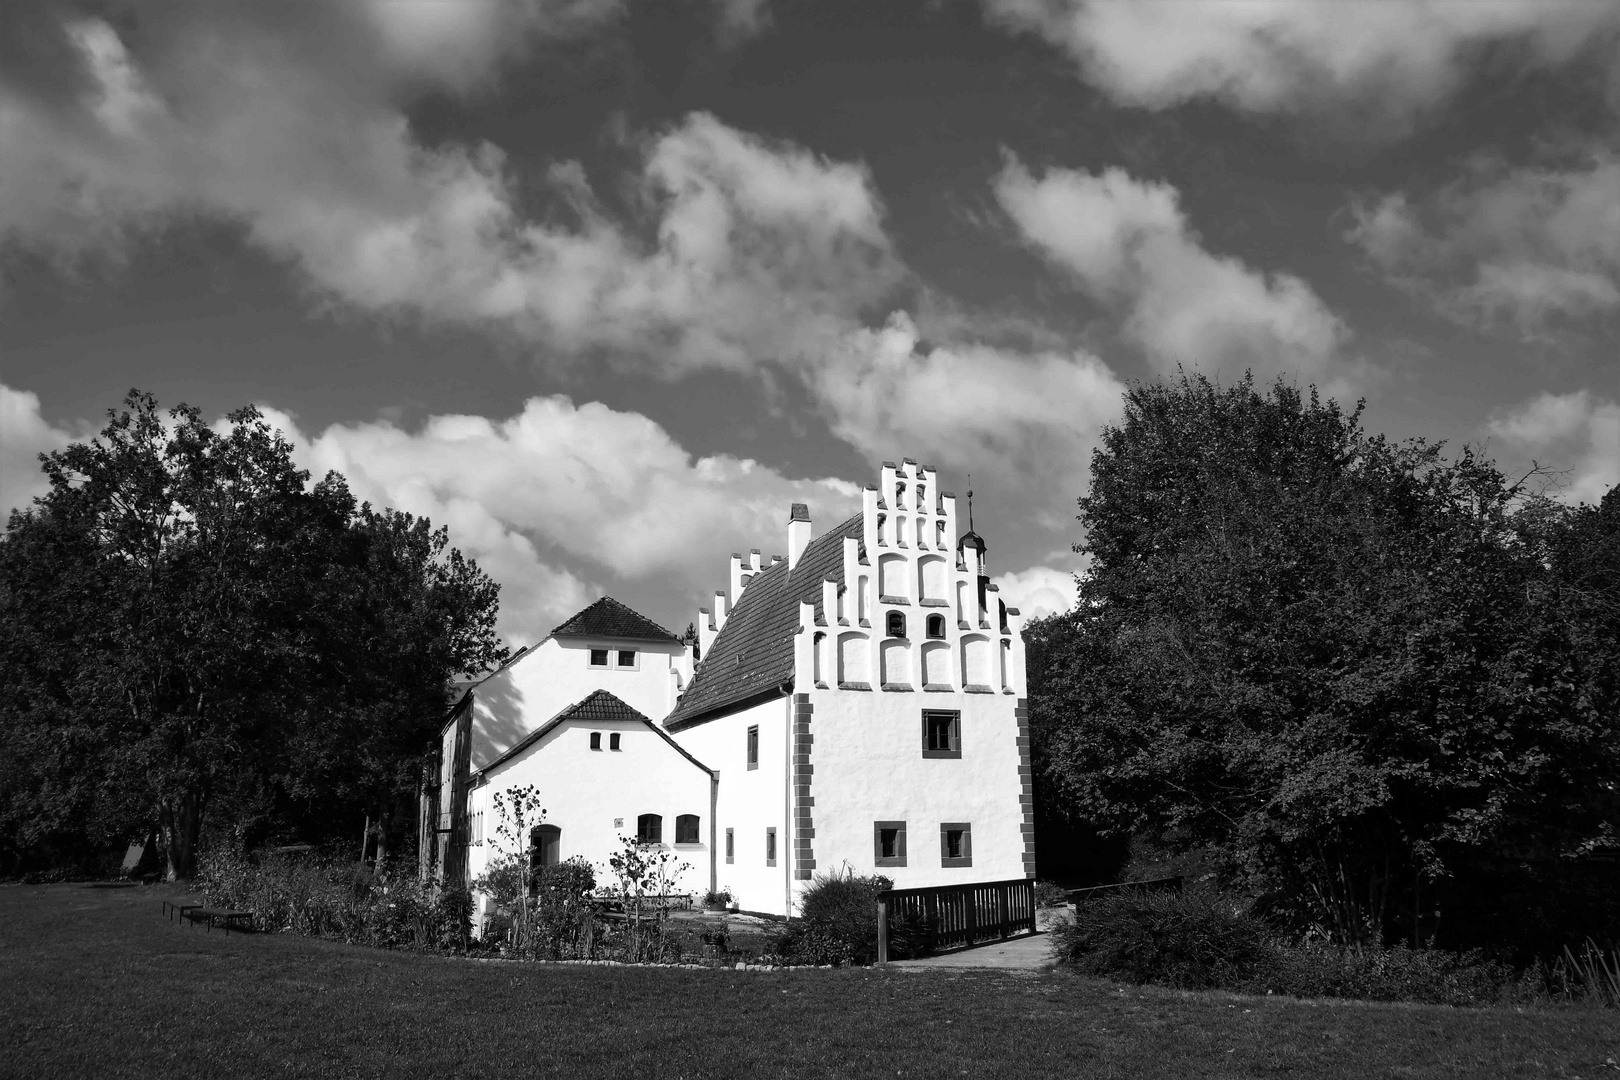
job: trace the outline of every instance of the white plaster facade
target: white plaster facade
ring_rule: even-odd
[[[721,774],[716,807],[718,883],[730,887],[744,909],[791,914],[804,887],[820,872],[882,873],[900,888],[1034,877],[1033,821],[1020,612],[1004,605],[988,580],[983,541],[970,531],[959,537],[955,496],[938,491],[935,471],[910,461],[884,464],[877,484],[866,489],[861,514],[815,538],[803,506],[790,513],[786,559],[732,556],[730,587],[697,620],[703,655],[690,689],[665,724],[675,739]],[[953,720],[948,749],[931,752],[925,713]],[[884,826],[903,833],[904,855],[882,852]],[[758,765],[747,767],[750,728],[758,728]],[[767,829],[776,829],[776,860],[765,857]],[[725,862],[724,835],[734,834],[733,861]]]
[[[1020,612],[1003,604],[987,575],[984,542],[971,530],[959,535],[955,496],[938,491],[935,471],[910,461],[884,464],[859,513],[817,537],[802,504],[789,511],[786,558],[732,555],[729,586],[698,618],[701,664],[673,636],[612,601],[604,601],[651,628],[639,639],[574,633],[593,605],[537,647],[472,688],[460,716],[445,727],[434,807],[450,842],[437,844],[438,868],[476,877],[491,855],[494,792],[533,784],[559,833],[557,857],[584,856],[600,867],[644,812],[662,815],[665,843],[672,843],[677,815],[698,815],[700,840],[677,850],[687,864],[681,891],[729,888],[743,910],[791,915],[804,888],[821,873],[885,874],[901,888],[1034,877],[1033,817]],[[630,716],[605,726],[562,714],[603,689],[658,725]],[[621,735],[621,751],[589,749],[590,732]],[[634,644],[640,663],[621,667],[615,650]],[[614,651],[606,667],[589,663],[591,649]]]
[[[469,838],[467,869],[469,879],[476,880],[502,852],[519,853],[512,841],[496,835],[501,820],[495,809],[495,795],[520,786],[533,786],[540,797],[544,824],[555,829],[556,850],[547,853],[548,861],[582,857],[598,867],[598,881],[605,884],[605,861],[621,848],[621,836],[636,836],[641,815],[657,815],[661,822],[659,845],[678,856],[681,868],[672,885],[674,893],[701,893],[710,887],[714,781],[709,769],[682,752],[650,721],[616,716],[592,716],[587,708],[547,727],[478,773],[468,801],[473,823]],[[676,832],[682,815],[694,817],[696,838],[683,843]]]

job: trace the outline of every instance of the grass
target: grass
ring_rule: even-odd
[[[10,1077],[108,1076],[183,1077],[376,1076],[923,1077],[1570,1077],[1619,1079],[1620,1031],[1612,1012],[1581,1008],[1483,1009],[1311,1002],[1122,987],[1063,973],[850,969],[770,973],[513,964],[388,952],[288,936],[209,933],[166,923],[158,911],[169,887],[105,889],[60,885],[0,887],[0,1075]]]

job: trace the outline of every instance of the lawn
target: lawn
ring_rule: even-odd
[[[168,887],[113,889],[61,886],[0,886],[0,1075],[11,1077],[108,1076],[161,1077],[382,1076],[883,1077],[1543,1077],[1619,1078],[1620,1017],[1587,1008],[1459,1010],[1440,1007],[1340,1004],[1132,989],[1058,973],[824,970],[771,973],[512,964],[394,953],[286,936],[209,933],[166,923],[159,911]]]

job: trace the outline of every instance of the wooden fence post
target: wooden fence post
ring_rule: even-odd
[[[877,902],[877,962],[882,964],[889,962],[889,904],[886,898],[880,896]]]

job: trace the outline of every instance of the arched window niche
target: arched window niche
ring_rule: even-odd
[[[928,616],[926,622],[926,638],[934,640],[944,639],[946,635],[946,628],[944,615],[935,613]]]

